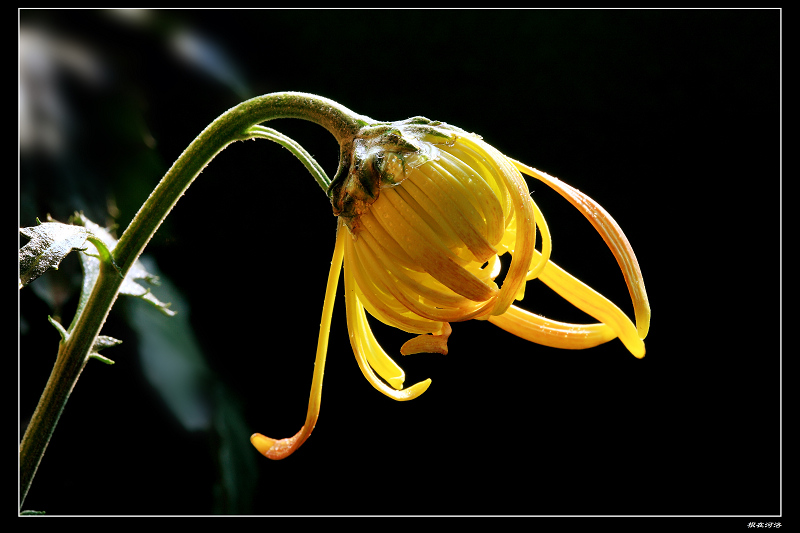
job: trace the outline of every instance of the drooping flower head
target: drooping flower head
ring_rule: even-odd
[[[477,136],[447,124],[417,117],[396,123],[374,123],[361,129],[350,146],[328,191],[339,226],[326,296],[308,417],[302,430],[290,439],[274,440],[255,433],[250,441],[265,455],[276,460],[290,455],[310,435],[317,418],[330,315],[340,269],[343,261],[347,322],[351,344],[361,371],[374,387],[396,400],[414,399],[429,387],[429,379],[403,390],[404,372],[376,342],[364,310],[381,322],[417,336],[402,346],[401,353],[446,352],[451,323],[475,319],[487,320],[516,335],[543,345],[572,349],[592,347],[618,337],[636,357],[643,357],[649,318],[649,307],[639,268],[626,237],[608,214],[588,197],[556,179],[504,156]],[[550,261],[551,243],[548,227],[520,171],[540,180],[557,190],[585,215],[605,239],[620,264],[633,300],[639,330],[617,306]],[[511,304],[523,298],[527,280],[539,278],[569,301],[599,321],[594,324],[567,324],[536,315]],[[511,262],[500,286],[495,282],[501,272],[499,256],[510,253]]]

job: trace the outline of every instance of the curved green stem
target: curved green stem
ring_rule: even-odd
[[[335,102],[322,97],[301,93],[274,93],[251,99],[240,104],[223,114],[204,130],[190,145],[173,165],[145,203],[120,239],[114,251],[114,257],[124,273],[128,270],[174,205],[195,178],[215,155],[232,142],[252,138],[252,133],[248,131],[254,125],[270,120],[281,118],[296,118],[312,121],[324,127],[335,136],[340,145],[340,168],[343,162],[341,155],[347,153],[358,130],[372,121],[351,111]]]
[[[20,508],[23,503],[48,444],[69,397],[88,359],[99,331],[118,293],[121,279],[117,271],[110,262],[101,262],[100,272],[91,295],[80,315],[71,334],[60,342],[57,359],[39,402],[26,430],[20,446]]]
[[[273,130],[257,126],[261,122],[281,118],[294,118],[312,121],[324,127],[333,134],[340,146],[340,170],[347,165],[345,156],[349,151],[358,130],[372,121],[326,98],[304,93],[284,92],[265,95],[245,101],[224,113],[205,129],[179,157],[148,198],[121,237],[110,256],[101,260],[100,272],[88,300],[70,330],[68,337],[61,341],[55,365],[20,445],[20,508],[24,501],[53,432],[71,392],[88,360],[94,343],[119,292],[123,279],[180,197],[205,167],[220,151],[233,142],[253,138],[266,138],[280,143],[301,159],[324,190],[331,183],[320,167],[297,143]]]
[[[311,155],[300,145],[292,139],[282,134],[276,130],[262,126],[257,125],[248,129],[248,133],[251,138],[264,138],[275,142],[281,145],[288,150],[300,160],[315,179],[326,194],[331,182],[327,175],[321,167]]]

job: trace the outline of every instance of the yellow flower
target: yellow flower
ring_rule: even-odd
[[[404,372],[378,344],[367,321],[365,310],[383,323],[417,335],[401,347],[401,353],[446,352],[451,323],[481,318],[534,343],[569,349],[589,348],[618,337],[635,357],[643,357],[650,312],[640,270],[627,238],[606,211],[585,195],[554,178],[503,155],[475,135],[446,124],[418,117],[395,123],[382,123],[364,128],[354,140],[350,156],[329,189],[335,215],[340,218],[326,293],[306,424],[293,438],[274,440],[257,433],[250,438],[254,446],[267,457],[280,460],[295,451],[309,437],[318,417],[330,319],[341,267],[343,262],[348,333],[357,362],[368,381],[378,390],[396,400],[414,399],[428,389],[430,379],[404,389]],[[558,191],[586,216],[605,240],[620,264],[633,301],[638,329],[618,307],[550,261],[551,243],[549,229],[520,172],[538,179]],[[511,305],[523,297],[527,280],[540,279],[567,300],[600,322],[593,324],[569,324],[548,319]],[[513,257],[500,287],[495,282],[500,272],[499,256],[508,252]],[[538,234],[542,249],[535,249]]]

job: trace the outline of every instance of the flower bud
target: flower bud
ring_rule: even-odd
[[[476,135],[440,122],[418,117],[394,123],[372,123],[342,141],[339,171],[327,191],[339,223],[326,293],[306,424],[294,437],[277,440],[256,433],[251,440],[258,451],[275,460],[288,456],[308,438],[317,421],[330,321],[340,271],[343,263],[348,334],[355,357],[364,376],[376,389],[398,401],[412,400],[427,390],[431,379],[404,388],[405,373],[379,345],[367,320],[365,310],[382,322],[418,336],[401,346],[402,355],[430,352],[447,354],[450,323],[482,318],[513,334],[538,344],[567,349],[589,348],[618,337],[636,357],[642,357],[651,314],[639,267],[629,242],[609,214],[585,194],[544,173],[504,156]],[[618,307],[550,261],[551,243],[549,229],[520,172],[538,179],[560,193],[592,223],[616,257],[631,294],[639,330]],[[592,324],[572,324],[555,321],[511,305],[523,297],[526,282],[537,278],[600,322]],[[499,287],[500,257],[507,252],[513,257]],[[541,251],[535,248],[537,235],[541,235]]]
[[[341,217],[349,231],[344,253],[345,275],[353,277],[359,299],[373,316],[385,323],[412,333],[439,333],[444,322],[456,322],[503,313],[522,292],[533,254],[537,215],[525,182],[519,172],[506,158],[475,135],[443,123],[417,117],[404,121],[365,128],[355,140],[349,168],[334,181],[329,191],[335,215]],[[511,266],[500,289],[495,282],[500,271],[498,256],[508,252],[513,254]]]

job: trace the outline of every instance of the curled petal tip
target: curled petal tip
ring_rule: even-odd
[[[646,351],[645,344],[643,340],[629,333],[621,336],[620,339],[632,355],[638,359],[644,358]],[[630,325],[631,329],[632,325]]]
[[[408,355],[420,353],[439,353],[444,355],[448,355],[447,341],[452,330],[448,322],[444,322],[441,334],[432,335],[428,334],[420,335],[404,343],[400,350],[402,355]]]
[[[644,289],[642,289],[642,294],[644,294],[644,300],[641,305],[640,316],[636,317],[638,336],[643,340],[648,336],[651,316],[649,304],[647,300],[646,293],[644,293]]]
[[[250,438],[251,443],[261,454],[270,459],[274,460],[278,460],[286,458],[299,448],[306,439],[310,433],[303,435],[304,429],[303,427],[294,437],[277,440],[267,437],[259,433],[254,433]]]
[[[417,383],[408,388],[401,391],[404,394],[397,400],[408,400],[413,399],[419,396],[425,392],[429,387],[432,379],[428,378],[423,381]]]
[[[636,358],[641,359],[645,357],[646,351],[643,343],[642,342],[641,348],[634,351],[632,351],[633,354]]]
[[[274,439],[269,438],[259,433],[254,433],[250,438],[251,443],[263,456],[268,456],[269,450],[273,448],[277,441]]]
[[[447,340],[427,334],[425,335],[420,335],[408,341],[402,345],[400,351],[402,355],[409,355],[421,353],[438,353],[444,355],[448,355]]]
[[[642,339],[635,334],[635,330],[632,323],[624,327],[627,331],[620,336],[620,339],[628,350],[638,359],[642,359],[645,355],[646,352],[645,345]],[[632,329],[633,335],[631,332]]]

